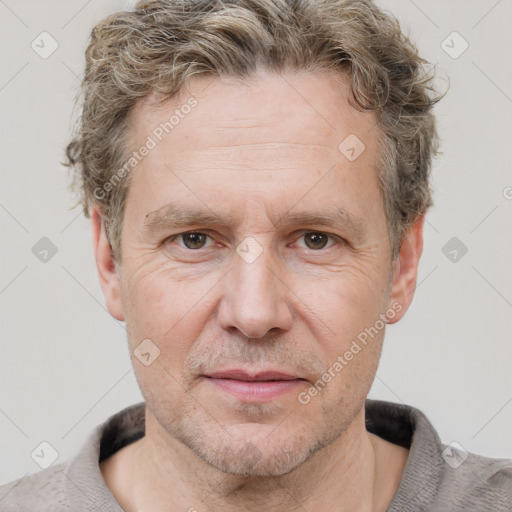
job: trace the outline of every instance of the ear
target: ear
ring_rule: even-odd
[[[124,312],[122,300],[120,277],[120,270],[113,256],[112,250],[106,234],[105,224],[103,220],[102,216],[97,207],[92,207],[90,216],[92,224],[93,246],[96,264],[101,287],[103,292],[108,310],[113,317],[120,321],[124,321]]]
[[[404,316],[412,301],[416,287],[419,261],[423,250],[423,237],[424,215],[422,215],[417,220],[413,226],[404,234],[399,254],[396,258],[394,265],[391,290],[388,306],[396,313],[392,318],[388,318],[388,324],[396,323]]]

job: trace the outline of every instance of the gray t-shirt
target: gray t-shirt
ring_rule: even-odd
[[[493,459],[468,453],[459,445],[443,445],[429,420],[418,410],[408,406],[373,400],[366,400],[366,424],[367,430],[387,440],[410,450],[408,460],[398,489],[387,512],[512,512],[512,459]],[[104,481],[98,464],[123,447],[144,436],[144,418],[145,406],[143,402],[126,408],[95,428],[76,456],[70,460],[22,478],[0,487],[0,512],[94,512],[123,512]]]

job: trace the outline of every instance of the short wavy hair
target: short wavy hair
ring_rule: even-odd
[[[168,100],[178,93],[187,79],[195,75],[248,79],[261,70],[283,73],[289,71],[334,72],[350,79],[350,104],[359,111],[374,111],[379,132],[378,174],[386,213],[393,258],[398,254],[403,235],[432,204],[430,181],[432,159],[440,147],[432,107],[445,95],[435,91],[433,66],[419,56],[417,48],[401,30],[398,20],[369,0],[144,0],[137,3],[133,10],[114,13],[97,24],[92,31],[86,54],[86,67],[81,89],[81,115],[73,137],[66,149],[66,165],[73,169],[73,185],[78,191],[85,215],[89,216],[90,206],[98,206],[103,217],[114,256],[120,262],[121,252],[120,238],[130,173],[112,187],[113,174],[130,158],[127,145],[128,115],[138,101],[156,92]]]

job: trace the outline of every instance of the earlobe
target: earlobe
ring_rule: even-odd
[[[91,210],[92,235],[93,239],[93,247],[97,269],[101,287],[104,295],[107,308],[111,315],[118,320],[124,321],[124,313],[122,299],[120,278],[118,265],[114,258],[110,244],[107,237],[105,226],[101,213],[95,206]]]
[[[389,307],[393,309],[397,314],[392,318],[388,318],[388,323],[396,323],[402,318],[410,305],[412,301],[416,287],[419,261],[423,250],[423,234],[424,216],[423,214],[405,234],[403,238],[399,254],[395,263],[393,272],[392,285],[389,302]]]

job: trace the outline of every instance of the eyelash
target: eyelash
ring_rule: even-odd
[[[327,244],[331,241],[337,242],[317,250],[305,247],[305,249],[314,252],[319,252],[324,251],[343,241],[339,236],[334,235],[320,231],[316,231],[303,231],[301,235],[298,239],[302,238],[308,234],[317,234],[326,236],[329,240]],[[204,235],[212,239],[211,232],[207,231],[197,231],[193,230],[190,231],[179,233],[171,236],[164,240],[163,243],[165,245],[175,241],[175,240],[179,238],[182,240],[185,235],[193,234]],[[208,247],[203,247],[196,249],[191,249],[183,245],[179,245],[180,248],[191,252],[199,251],[202,249],[208,249]]]

